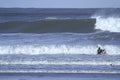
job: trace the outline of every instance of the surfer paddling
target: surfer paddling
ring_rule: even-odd
[[[97,54],[101,54],[99,55],[103,54],[107,54],[105,49],[100,45],[98,43],[97,47],[98,49],[97,50]]]

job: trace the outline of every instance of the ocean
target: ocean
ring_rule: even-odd
[[[51,73],[52,77],[53,80],[57,78],[53,79],[53,74],[58,74],[64,76],[65,73],[67,73],[67,77],[66,79],[70,80],[74,79],[77,80],[80,78],[77,73],[81,74],[81,76],[87,73],[88,77],[88,78],[83,80],[89,80],[89,73],[90,74],[99,74],[101,75],[94,79],[96,80],[100,80],[98,79],[105,74],[109,74],[109,78],[113,73],[113,78],[110,78],[110,80],[118,80],[120,79],[119,74],[120,76],[120,8],[98,8],[74,9],[46,8],[0,8],[0,71],[0,75],[3,79],[1,80],[6,80],[6,79],[3,75],[3,74],[8,75],[8,73],[14,74],[17,73],[16,75],[19,73],[24,73],[22,74],[28,73],[32,73],[36,74],[40,77],[39,73],[45,74],[44,76]],[[101,55],[97,55],[97,46],[98,44],[102,45],[105,49],[107,53],[108,54]],[[8,80],[35,80],[30,78],[24,79],[15,79],[12,78]],[[68,78],[71,74],[75,75],[79,78],[71,77],[72,79]],[[103,79],[101,80],[106,80],[107,77]],[[49,79],[50,78],[45,79],[42,77],[45,80]],[[61,80],[64,79],[62,76]],[[93,75],[93,77],[97,75]],[[114,77],[117,76],[117,78]],[[9,77],[11,76],[6,76]]]

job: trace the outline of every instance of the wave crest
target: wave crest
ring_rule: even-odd
[[[100,9],[94,13],[92,17],[90,18],[95,18],[96,19],[95,28],[96,29],[104,31],[115,32],[120,32],[120,14],[119,16],[120,12],[120,9],[116,8],[110,8],[108,9]]]
[[[92,55],[96,54],[97,48],[98,47],[90,45],[88,46],[75,46],[59,45],[51,45],[47,46],[33,45],[8,45],[10,46],[6,45],[8,46],[0,46],[0,54],[24,54],[31,55],[46,54],[88,54]],[[104,45],[106,46],[103,46],[106,50],[109,55],[120,55],[120,46],[108,45]]]

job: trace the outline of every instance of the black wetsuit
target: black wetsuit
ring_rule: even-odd
[[[97,54],[103,54],[101,53],[105,50],[103,50],[99,48],[98,47]]]

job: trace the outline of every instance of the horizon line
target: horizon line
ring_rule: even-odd
[[[95,7],[97,8],[93,7],[87,7],[77,8],[67,7],[69,8],[65,7],[66,8],[60,7],[48,7],[50,8],[46,7],[0,7],[1,8],[27,8],[25,9],[29,8],[27,9],[31,8],[35,8],[38,9],[36,8],[41,9],[39,8],[44,9],[113,9],[111,8],[115,9],[118,7]]]

